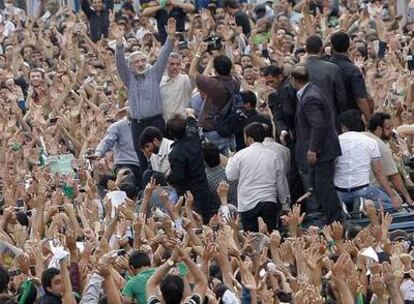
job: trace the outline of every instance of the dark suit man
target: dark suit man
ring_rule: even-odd
[[[306,60],[305,64],[309,74],[310,82],[320,88],[323,93],[327,96],[329,104],[334,111],[332,116],[335,118],[346,109],[346,94],[341,74],[340,68],[334,64],[326,61],[321,58],[320,55],[322,49],[323,43],[320,37],[316,35],[311,35],[306,42],[306,50],[309,55]]]
[[[179,196],[183,195],[189,190],[194,196],[194,201],[195,209],[203,218],[204,223],[208,223],[210,218],[219,209],[219,205],[211,203],[210,191],[205,169],[202,145],[198,129],[197,121],[193,110],[187,109],[186,111],[187,119],[178,114],[167,121],[167,134],[176,141],[172,144],[172,149],[168,156],[171,169],[170,173],[167,178],[168,183],[174,186]]]
[[[288,175],[288,182],[292,201],[296,201],[303,195],[304,191],[302,183],[296,163],[295,157],[295,140],[294,135],[295,131],[295,115],[297,102],[296,91],[290,82],[289,77],[284,77],[282,69],[276,66],[271,65],[262,69],[262,76],[266,79],[266,84],[276,89],[268,97],[268,105],[271,110],[278,137],[281,143],[289,148],[291,152],[291,158],[290,171]]]
[[[335,190],[333,182],[334,174],[334,161],[341,154],[341,150],[332,115],[332,110],[326,97],[316,85],[309,83],[309,76],[305,65],[297,65],[293,70],[291,74],[292,85],[297,89],[298,101],[296,112],[296,159],[300,170],[307,173],[308,182],[315,195],[316,201],[322,206],[322,211],[326,217],[329,224],[335,220],[341,220],[342,216],[342,211],[339,199]]]

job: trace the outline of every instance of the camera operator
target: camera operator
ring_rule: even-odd
[[[216,77],[211,77],[199,74],[198,69],[199,62],[204,53],[208,50],[208,42],[202,42],[196,54],[193,59],[190,67],[189,76],[195,80],[199,91],[206,95],[204,105],[200,114],[199,123],[205,138],[217,146],[222,154],[228,155],[229,150],[235,149],[235,139],[234,134],[227,137],[222,137],[217,131],[214,119],[220,112],[231,100],[234,94],[240,91],[240,81],[231,75],[232,66],[232,62],[226,55],[219,55],[214,57],[213,61],[213,65]]]

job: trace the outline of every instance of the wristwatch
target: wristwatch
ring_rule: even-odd
[[[167,263],[169,267],[173,267],[175,264],[175,263],[172,259],[168,259],[167,262]]]

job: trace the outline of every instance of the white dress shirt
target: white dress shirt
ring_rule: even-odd
[[[271,150],[276,153],[281,160],[283,165],[284,173],[286,174],[289,172],[290,168],[290,149],[281,144],[277,143],[274,139],[270,137],[266,137],[264,140],[263,145]]]
[[[166,121],[171,118],[174,114],[179,113],[183,113],[185,108],[188,108],[190,105],[192,94],[195,84],[189,77],[188,75],[180,74],[176,78],[171,78],[167,75],[164,75],[161,81],[160,86],[161,97],[162,105],[162,110],[163,116]]]
[[[168,158],[169,153],[171,152],[172,148],[171,146],[174,142],[168,139],[164,138],[163,138],[161,142],[161,144],[159,148],[158,153],[153,153],[150,157],[151,166],[154,171],[155,171],[161,172],[168,176],[170,169],[170,164]]]
[[[261,143],[255,142],[248,147],[238,152],[232,157],[229,158],[226,168],[226,175],[229,181],[238,180],[237,196],[238,198],[238,212],[245,212],[255,208],[258,203],[263,202],[271,202],[284,204],[289,198],[289,190],[286,176],[283,171],[283,166],[282,162],[276,153],[272,151]]]
[[[339,135],[339,140],[342,152],[342,155],[337,158],[336,161],[334,182],[334,186],[346,189],[367,185],[370,183],[370,173],[372,161],[381,157],[379,147],[376,141],[360,132],[349,131]]]

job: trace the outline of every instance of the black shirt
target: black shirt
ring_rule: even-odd
[[[40,298],[40,304],[62,304],[62,302],[61,297],[59,297],[55,295],[48,292],[46,292],[46,294]]]
[[[279,90],[271,93],[268,97],[268,105],[272,112],[272,114],[277,131],[279,132],[283,130],[294,132],[295,120],[295,115],[296,111],[297,101],[296,91],[291,84],[289,79],[286,79]]]
[[[87,17],[90,23],[90,36],[92,41],[96,42],[101,39],[102,35],[107,39],[110,20],[109,22],[109,14],[110,10],[113,10],[114,5],[112,0],[105,0],[105,5],[102,11],[98,12],[91,8],[88,0],[81,0],[81,6],[83,11]]]
[[[176,28],[177,32],[184,32],[185,30],[185,20],[186,14],[184,10],[181,8],[175,7],[168,13],[166,9],[162,9],[157,12],[155,16],[155,17],[157,21],[157,25],[159,36],[159,41],[163,44],[164,44],[167,37],[167,34],[165,28],[167,26],[167,22],[169,18],[173,17],[176,21]]]
[[[331,59],[331,63],[332,62],[339,66],[342,74],[342,77],[346,93],[347,102],[346,103],[346,107],[344,110],[354,109],[358,109],[357,100],[363,98],[367,98],[367,92],[363,76],[359,68],[354,64],[351,61],[346,55],[342,54],[334,54]]]
[[[204,160],[201,139],[200,140],[197,121],[193,117],[188,117],[186,121],[186,127],[187,135],[175,141],[168,156],[171,169],[170,173],[167,178],[168,183],[175,187],[179,196],[183,195],[187,191],[191,191],[194,196],[194,204],[197,212],[201,214],[204,222],[207,222],[213,213],[218,210],[219,206],[211,204],[211,200],[208,182],[205,170]]]
[[[239,10],[239,11],[234,14],[236,15],[234,15],[237,26],[241,26],[243,30],[243,35],[244,33],[247,37],[250,34],[251,30],[250,22],[249,18],[247,14],[241,10]]]

